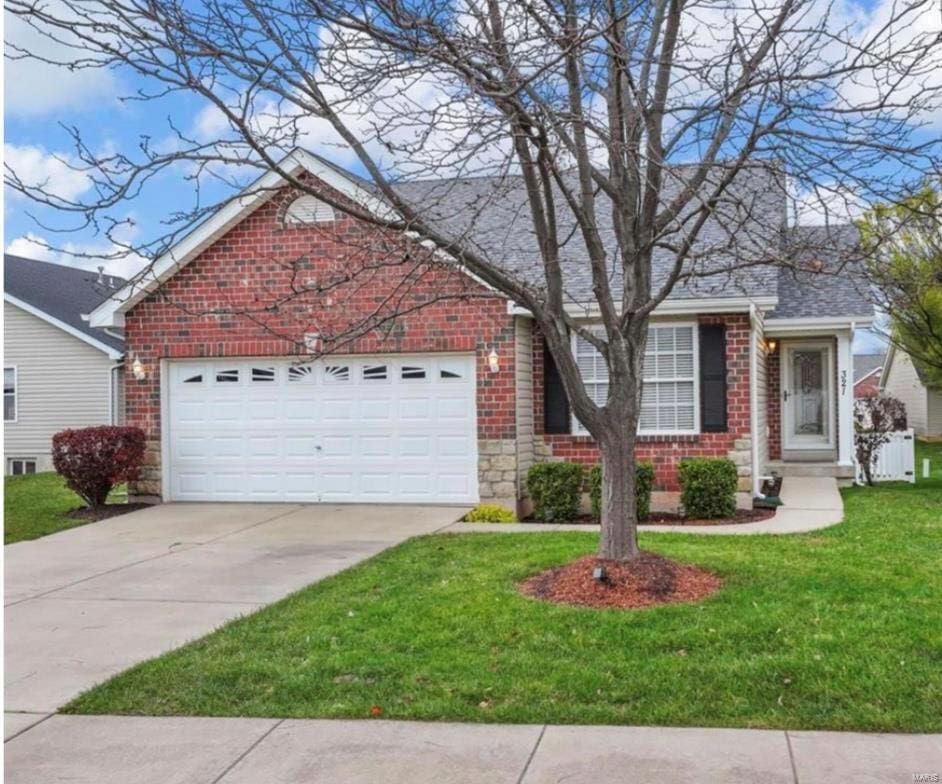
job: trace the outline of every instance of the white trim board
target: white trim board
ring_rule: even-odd
[[[778,296],[751,297],[708,297],[693,299],[666,299],[656,307],[652,314],[652,318],[667,316],[690,316],[700,314],[716,314],[749,313],[751,306],[760,311],[771,311],[778,305]],[[566,313],[573,317],[599,321],[601,314],[597,304],[570,304],[565,306]],[[533,316],[529,310],[512,302],[508,302],[508,311],[510,315]]]
[[[852,317],[842,318],[820,317],[802,317],[798,318],[779,319],[771,318],[766,320],[764,332],[766,337],[792,336],[798,335],[812,337],[831,335],[837,332],[852,330],[857,327],[866,329],[873,323],[873,317]]]
[[[4,301],[56,327],[70,335],[105,353],[113,360],[121,359],[123,352],[119,351],[50,315],[44,311],[21,300],[8,293],[4,293]]]

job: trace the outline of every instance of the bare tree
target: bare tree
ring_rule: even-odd
[[[181,93],[200,97],[213,109],[217,130],[206,137],[173,125],[170,139],[101,155],[79,129],[72,129],[77,163],[94,178],[95,196],[87,201],[58,199],[47,185],[25,182],[8,169],[8,184],[42,203],[82,217],[105,233],[116,234],[122,223],[118,207],[148,190],[157,174],[176,169],[193,178],[196,202],[171,216],[167,234],[136,251],[152,257],[188,225],[219,205],[200,202],[208,182],[242,187],[244,171],[277,170],[295,191],[309,193],[362,222],[403,235],[441,263],[465,270],[530,312],[555,362],[574,413],[600,446],[603,476],[601,558],[628,559],[637,555],[634,456],[640,409],[643,356],[650,316],[678,288],[732,291],[752,267],[794,263],[799,258],[784,241],[786,216],[740,183],[760,171],[777,187],[833,206],[835,198],[870,204],[938,166],[939,140],[919,132],[923,118],[939,109],[939,33],[931,31],[935,0],[904,0],[864,21],[825,0],[753,0],[744,4],[685,0],[271,0],[168,2],[129,0],[8,0],[6,8],[63,46],[61,64],[74,68],[118,68],[139,85],[131,100],[156,101]],[[320,182],[296,176],[278,165],[287,149],[322,139],[355,159],[374,207],[346,201]],[[479,223],[506,199],[507,188],[523,188],[523,208],[507,238],[525,234],[534,253],[517,257],[512,241],[499,249],[478,240]],[[570,343],[576,332],[603,356],[610,380],[604,399],[595,399],[582,382]],[[489,191],[455,208],[459,177],[489,175]],[[421,204],[409,197],[408,181],[438,179]],[[588,287],[574,285],[574,267],[588,272]],[[13,45],[9,57],[36,57]]]

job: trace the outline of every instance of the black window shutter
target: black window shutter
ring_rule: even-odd
[[[701,432],[727,432],[727,382],[725,325],[719,324],[702,325],[699,328],[699,361],[700,383]]]
[[[571,420],[568,399],[565,392],[558,369],[549,350],[544,346],[544,433],[570,433]]]

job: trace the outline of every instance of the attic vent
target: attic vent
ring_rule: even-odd
[[[310,195],[303,195],[293,201],[288,207],[285,218],[287,223],[301,224],[331,222],[335,219],[334,209],[328,204]]]

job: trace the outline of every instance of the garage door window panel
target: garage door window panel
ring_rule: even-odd
[[[240,379],[240,372],[238,368],[230,368],[232,369],[217,370],[215,374],[215,381],[219,384],[226,384],[239,383]]]

